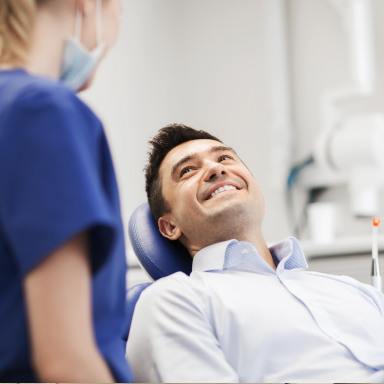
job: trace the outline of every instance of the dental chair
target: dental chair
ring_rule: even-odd
[[[144,203],[137,208],[133,213],[129,221],[129,237],[134,251],[138,258],[139,262],[153,280],[157,280],[176,272],[181,271],[189,275],[192,269],[192,258],[184,247],[178,242],[171,241],[163,237],[160,233],[156,222],[150,210],[148,203]],[[128,290],[126,305],[127,317],[126,332],[122,337],[125,342],[128,338],[135,306],[143,290],[153,283],[142,283],[134,286]]]

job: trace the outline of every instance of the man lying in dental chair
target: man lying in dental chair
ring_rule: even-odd
[[[297,240],[291,237],[268,249],[261,230],[264,213],[263,197],[254,177],[235,151],[210,134],[181,125],[163,127],[151,142],[152,148],[146,170],[146,189],[150,206],[162,235],[173,241],[180,241],[187,249],[193,259],[191,276],[179,272],[158,280],[145,290],[137,303],[127,345],[127,356],[136,376],[136,381],[161,382],[384,382],[384,296],[374,288],[347,277],[330,275],[308,271],[306,259]]]

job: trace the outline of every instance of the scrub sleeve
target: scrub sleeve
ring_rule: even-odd
[[[32,362],[32,355],[23,283],[25,276],[42,262],[59,247],[80,233],[86,231],[88,235],[90,265],[92,269],[92,316],[94,333],[98,349],[108,365],[116,382],[127,382],[133,378],[125,358],[125,345],[122,338],[125,331],[126,317],[125,309],[126,297],[126,265],[123,226],[121,220],[120,203],[112,159],[102,125],[93,112],[74,93],[57,82],[29,74],[21,69],[0,72],[0,325],[0,382],[34,382],[38,380]]]
[[[98,168],[97,145],[102,129],[94,130],[95,121],[91,122],[89,115],[81,110],[86,107],[69,91],[59,86],[56,91],[32,90],[19,97],[12,109],[12,114],[4,117],[7,129],[2,129],[0,142],[8,144],[0,146],[0,173],[1,177],[0,198],[0,217],[4,220],[1,224],[10,249],[16,260],[20,271],[23,276],[40,263],[54,250],[80,232],[89,230],[90,240],[90,260],[94,274],[104,262],[115,235],[115,222],[103,188]]]

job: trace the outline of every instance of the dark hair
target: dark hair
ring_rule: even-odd
[[[181,144],[188,141],[202,139],[208,139],[222,142],[222,141],[210,134],[202,130],[197,130],[182,124],[171,124],[163,128],[162,127],[149,143],[151,147],[148,156],[148,161],[145,169],[146,191],[149,205],[152,213],[157,221],[169,208],[162,194],[162,187],[159,172],[160,167],[163,160],[172,149]]]

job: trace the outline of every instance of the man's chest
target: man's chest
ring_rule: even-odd
[[[368,296],[364,295],[356,288],[336,280],[328,279],[298,271],[294,273],[289,272],[279,275],[261,275],[245,272],[225,272],[221,274],[213,274],[206,279],[206,283],[209,288],[207,298],[210,310],[209,316],[218,339],[225,350],[239,349],[249,355],[260,354],[260,347],[265,351],[290,355],[307,353],[319,345],[335,348],[342,346],[358,352],[375,346],[384,348],[384,336],[383,317],[375,303]]]

